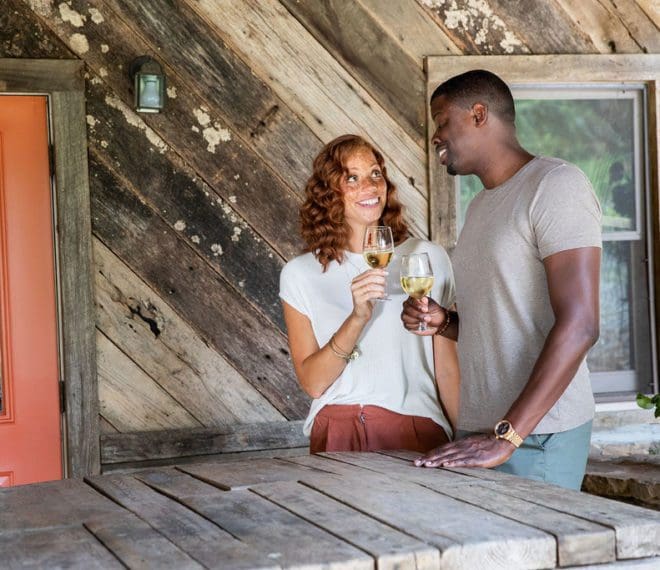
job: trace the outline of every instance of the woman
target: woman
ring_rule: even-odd
[[[309,252],[288,262],[281,273],[280,290],[293,364],[302,388],[314,399],[303,430],[310,436],[310,451],[364,451],[382,449],[407,449],[425,452],[447,441],[451,433],[450,424],[438,401],[435,379],[447,413],[453,422],[457,408],[458,368],[454,343],[440,336],[422,337],[407,332],[400,322],[401,304],[406,298],[399,282],[400,256],[408,253],[428,252],[435,274],[435,284],[431,295],[447,307],[453,303],[454,289],[450,262],[443,248],[429,242],[409,237],[394,185],[388,180],[382,155],[370,143],[355,135],[344,135],[327,144],[314,161],[312,174],[306,185],[306,200],[301,209],[302,236]],[[387,270],[369,269],[362,256],[363,235],[369,225],[390,225],[396,244],[393,259]],[[375,302],[387,294],[392,300]]]

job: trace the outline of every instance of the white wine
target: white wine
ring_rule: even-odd
[[[368,265],[372,268],[377,268],[381,269],[386,268],[389,263],[393,255],[393,251],[367,251],[363,252],[363,256]]]
[[[434,276],[401,276],[401,285],[405,292],[411,297],[417,299],[421,299],[429,293],[433,285],[434,280]]]

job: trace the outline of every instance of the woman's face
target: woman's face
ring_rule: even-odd
[[[375,156],[371,150],[364,148],[356,151],[347,158],[345,165],[345,173],[340,184],[340,188],[343,194],[345,219],[346,223],[352,227],[360,227],[372,225],[377,225],[385,207],[387,190],[384,176]]]

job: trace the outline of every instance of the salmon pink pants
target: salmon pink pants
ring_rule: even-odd
[[[317,453],[325,451],[366,451],[404,449],[425,453],[434,448],[449,441],[445,430],[429,418],[399,414],[377,406],[367,405],[327,405],[322,408],[315,418],[310,437],[310,453]]]

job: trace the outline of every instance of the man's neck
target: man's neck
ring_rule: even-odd
[[[524,166],[535,157],[520,146],[519,146],[516,148],[506,148],[492,153],[492,158],[484,166],[483,170],[477,174],[486,190],[498,187],[512,177]]]

